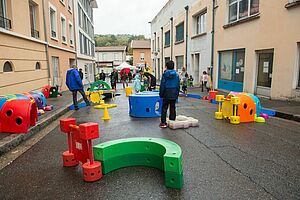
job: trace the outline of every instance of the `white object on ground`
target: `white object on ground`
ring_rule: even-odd
[[[186,128],[199,126],[198,120],[194,118],[181,115],[179,115],[177,116],[175,122],[174,120],[170,120],[168,119],[167,121],[169,128],[173,129]]]

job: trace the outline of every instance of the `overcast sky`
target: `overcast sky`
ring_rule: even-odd
[[[148,37],[151,35],[149,23],[166,3],[169,0],[97,0],[98,5],[98,9],[94,9],[94,14],[95,34],[125,34],[125,33],[137,35],[144,35]]]

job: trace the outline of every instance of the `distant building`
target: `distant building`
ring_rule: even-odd
[[[114,67],[118,66],[123,63],[126,59],[127,46],[109,46],[105,47],[96,47],[95,51],[96,63],[96,74],[100,72],[103,69],[105,73],[110,73]]]
[[[131,46],[133,53],[133,66],[141,67],[150,66],[151,64],[151,41],[149,40],[134,40],[131,42]]]

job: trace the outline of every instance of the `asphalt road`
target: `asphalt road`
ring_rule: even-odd
[[[122,94],[115,101],[119,106],[109,110],[112,119],[105,124],[101,119],[103,111],[90,108],[83,108],[72,115],[81,123],[90,121],[100,123],[100,139],[95,140],[94,144],[115,139],[141,136],[166,138],[179,144],[183,151],[184,186],[182,190],[167,189],[164,185],[164,174],[160,170],[144,167],[132,167],[116,170],[104,176],[102,180],[94,183],[83,182],[80,167],[70,168],[62,167],[61,153],[67,149],[67,137],[59,131],[59,127],[57,127],[35,145],[9,165],[0,171],[0,199],[150,199],[300,199],[300,128],[299,123],[270,117],[265,124],[247,123],[233,126],[226,121],[218,121],[214,119],[214,113],[217,109],[216,105],[210,104],[201,100],[181,98],[177,106],[177,113],[198,118],[200,122],[200,127],[178,130],[162,129],[158,128],[159,118],[147,119],[132,118],[128,116],[128,99]]]

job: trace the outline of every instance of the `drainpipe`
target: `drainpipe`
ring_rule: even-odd
[[[73,1],[72,10],[73,8],[73,36],[74,44],[75,58],[74,56],[75,60],[75,65],[78,66],[77,57],[78,57],[77,52],[77,36],[76,27],[78,24],[76,23],[75,16],[78,10],[77,6],[75,10],[75,3],[78,7],[78,3],[75,1]],[[79,35],[79,32],[78,33]]]
[[[171,42],[170,40],[171,45],[170,43],[171,47],[170,50],[171,48],[171,55],[170,60],[173,60],[173,17],[171,17],[170,20],[171,21],[170,34]]]
[[[45,49],[46,53],[47,67],[48,71],[47,69],[48,75],[48,85],[52,85],[51,80],[50,64],[49,57],[49,49],[48,51],[49,47],[48,38],[46,25],[46,21],[45,6],[44,0],[42,0],[43,15],[44,31],[45,43],[46,41]]]
[[[163,66],[164,60],[164,51],[163,36],[164,36],[163,27],[161,27],[161,63],[159,71],[162,67],[165,67]],[[161,72],[160,75],[161,77]]]
[[[187,6],[185,7],[186,13],[186,24],[185,22],[186,26],[186,40],[185,44],[186,43],[185,58],[185,67],[187,73],[187,64],[188,50],[188,21],[189,23],[188,19],[189,21],[188,16],[189,6]]]
[[[212,82],[213,83],[213,72],[214,60],[214,44],[215,28],[215,0],[213,0],[212,11],[212,25],[211,38],[212,36],[211,41],[211,70],[210,70]],[[214,91],[214,84],[213,84],[212,83],[212,88]]]

